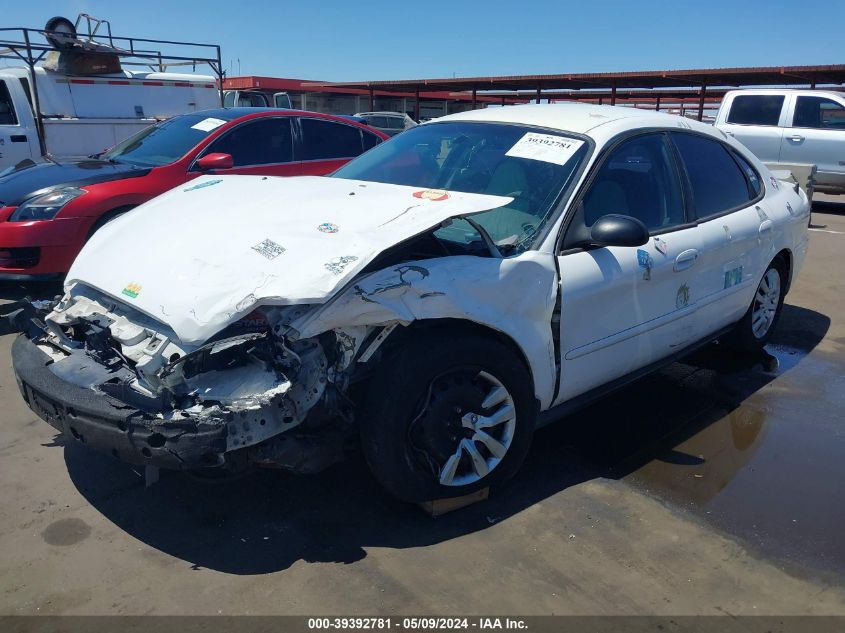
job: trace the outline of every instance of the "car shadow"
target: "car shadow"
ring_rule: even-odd
[[[640,381],[572,416],[539,430],[531,452],[518,475],[486,501],[434,520],[415,507],[394,500],[381,491],[358,454],[318,475],[298,477],[267,469],[236,481],[203,482],[181,473],[162,473],[160,481],[147,489],[139,472],[108,457],[96,454],[74,441],[65,443],[64,454],[71,480],[82,495],[109,520],[145,544],[191,563],[195,569],[206,568],[234,574],[262,574],[286,569],[298,561],[352,563],[365,557],[367,547],[410,548],[436,543],[488,528],[574,485],[597,478],[623,478],[651,461],[694,466],[703,459],[677,449],[685,440],[718,423],[747,398],[786,371],[791,371],[824,337],[831,323],[828,316],[786,304],[773,344],[789,351],[787,362],[778,363],[776,354],[739,355],[711,345],[685,360]],[[764,420],[743,421],[734,432],[733,451],[752,451]],[[743,466],[743,459],[731,459],[729,468],[721,476],[729,481]]]
[[[812,205],[812,213],[821,213],[834,215],[845,216],[845,195],[841,195],[837,197],[842,201],[824,200],[814,199]],[[823,225],[818,224],[811,219],[811,228],[823,228]]]
[[[0,301],[15,301],[28,297],[34,300],[41,299],[50,299],[63,293],[61,280],[56,280],[34,281],[18,281],[6,280],[0,281]]]

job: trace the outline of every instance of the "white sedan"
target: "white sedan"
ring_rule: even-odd
[[[90,240],[68,274],[64,297],[45,311],[14,344],[13,359],[23,396],[35,412],[67,436],[128,462],[164,468],[241,470],[259,465],[310,473],[336,461],[351,444],[360,444],[374,475],[392,494],[413,501],[462,495],[511,477],[524,460],[535,428],[717,338],[738,348],[760,349],[772,335],[786,294],[806,255],[809,208],[803,192],[777,179],[745,148],[712,127],[681,118],[628,108],[567,104],[493,108],[451,115],[406,131],[349,163],[330,177],[205,176],[163,195],[109,223]]]

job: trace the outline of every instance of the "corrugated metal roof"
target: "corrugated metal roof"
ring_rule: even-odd
[[[446,91],[494,90],[522,90],[539,88],[543,90],[570,89],[653,88],[671,88],[707,86],[722,87],[773,85],[802,85],[813,84],[826,85],[845,84],[845,64],[833,65],[719,68],[593,73],[576,73],[545,75],[499,76],[354,82],[316,82],[304,85],[365,90],[371,89],[390,92],[423,90]]]

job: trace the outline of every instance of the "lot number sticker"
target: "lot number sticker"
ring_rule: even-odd
[[[191,127],[200,131],[209,132],[225,124],[227,121],[210,117],[204,119]]]
[[[536,133],[527,133],[505,153],[508,156],[536,160],[563,165],[577,152],[585,141],[560,136]]]

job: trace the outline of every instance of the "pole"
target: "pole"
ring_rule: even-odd
[[[660,96],[658,96],[657,95],[656,100],[655,110],[659,112],[660,110]]]
[[[220,103],[221,107],[224,107],[223,82],[223,70],[221,54],[221,49],[219,45],[215,46],[217,55],[217,61],[216,72],[219,84],[219,91]]]
[[[475,88],[472,91],[472,108],[473,110],[477,108],[477,92]]]
[[[704,101],[705,101],[706,85],[702,84],[699,94],[698,115],[698,120],[701,121],[703,120]]]
[[[28,29],[23,29],[27,53],[27,65],[30,71],[30,80],[33,102],[33,107],[37,133],[42,157],[46,155],[45,139],[43,122],[38,91],[38,83],[35,70],[35,63],[32,57],[32,52]]]
[[[369,111],[372,111],[371,112],[375,110],[374,101],[374,91],[372,87],[370,87],[369,90]]]
[[[542,94],[541,89],[542,88],[538,85],[536,92],[536,102],[538,105],[541,101]]]
[[[419,122],[420,118],[420,94],[418,86],[415,91],[415,107],[414,114],[415,114],[414,118],[415,122]]]
[[[616,93],[617,89],[615,83],[612,85],[611,94],[611,100],[610,105],[613,106],[616,104]]]

